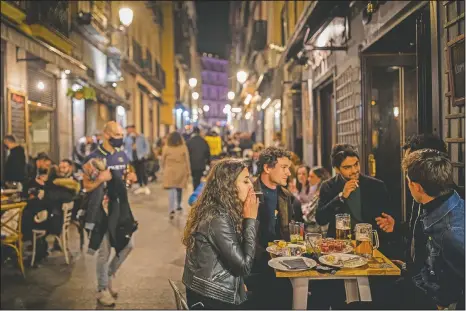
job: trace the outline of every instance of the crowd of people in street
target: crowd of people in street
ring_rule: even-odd
[[[47,154],[41,153],[31,161],[26,161],[24,150],[11,135],[5,136],[4,145],[9,150],[3,184],[20,189],[28,202],[23,214],[22,230],[25,241],[31,240],[32,230],[44,230],[49,234],[60,234],[63,218],[62,203],[75,202],[74,217],[88,234],[88,254],[96,254],[97,301],[106,307],[114,305],[118,295],[114,282],[116,273],[133,249],[138,223],[133,215],[127,193],[133,184],[139,186],[133,191],[135,195],[149,195],[149,177],[154,180],[159,167],[163,172],[161,183],[168,196],[168,218],[173,219],[183,209],[183,193],[192,179],[193,192],[189,197],[190,208],[182,242],[186,248],[186,257],[182,281],[185,286],[188,306],[194,309],[292,309],[293,290],[289,279],[275,277],[275,272],[268,264],[270,256],[266,250],[269,243],[279,240],[290,241],[289,222],[304,222],[306,232],[316,233],[335,238],[337,214],[350,214],[352,231],[357,224],[368,223],[377,229],[380,239],[380,250],[402,269],[402,276],[383,280],[370,278],[374,301],[368,308],[444,309],[464,307],[464,193],[453,183],[451,162],[448,157],[445,143],[435,135],[423,134],[412,137],[404,147],[405,153],[402,165],[413,201],[409,221],[405,223],[395,217],[399,202],[393,202],[384,182],[361,173],[360,154],[353,146],[346,144],[333,145],[331,160],[334,176],[323,167],[311,167],[302,162],[296,154],[284,149],[278,132],[273,147],[256,142],[254,133],[232,133],[215,128],[205,131],[195,126],[190,133],[174,131],[152,144],[130,124],[125,131],[117,122],[107,122],[101,134],[94,137],[85,137],[76,147],[74,159],[63,159],[56,166]],[[340,279],[313,283],[308,309],[332,309],[347,308],[344,283]],[[38,263],[58,247],[45,236],[35,258]],[[109,261],[112,247],[116,255]]]

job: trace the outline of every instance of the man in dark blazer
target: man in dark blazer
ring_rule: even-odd
[[[332,165],[337,173],[336,176],[324,182],[320,188],[319,199],[316,215],[316,221],[320,226],[328,225],[327,237],[336,237],[336,222],[335,215],[340,214],[350,214],[352,234],[357,223],[367,223],[372,224],[372,228],[378,231],[381,252],[389,257],[392,250],[389,244],[391,237],[380,229],[376,222],[376,217],[381,217],[383,213],[393,215],[387,190],[383,181],[361,174],[360,169],[359,155],[352,145],[346,144],[337,144],[332,149],[331,155]],[[325,286],[317,286],[315,293],[318,301],[320,290],[324,296],[326,291],[332,290],[333,295],[331,300],[319,301],[325,305],[319,305],[318,308],[327,308],[329,303],[335,309],[344,308],[345,294],[342,281],[333,281]],[[376,284],[377,289],[372,286],[373,302],[382,305],[388,302],[383,296],[384,288]],[[372,278],[370,284],[375,285]]]

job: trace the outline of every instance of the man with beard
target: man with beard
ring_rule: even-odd
[[[381,216],[383,213],[392,214],[389,198],[389,194],[383,181],[361,174],[360,169],[359,155],[352,145],[346,144],[337,144],[332,149],[331,155],[332,165],[337,173],[336,176],[324,182],[320,189],[319,200],[316,213],[316,221],[320,226],[329,225],[327,233],[327,237],[335,238],[336,232],[336,214],[349,214],[351,217],[351,233],[357,223],[367,223],[371,224],[373,229],[377,229],[380,240],[380,249],[385,255],[390,256],[391,251],[387,234],[378,228],[376,218]],[[319,302],[327,304],[318,308],[327,308],[330,303],[333,308],[342,308],[346,297],[342,281],[323,281],[329,284],[317,282],[313,287],[315,290],[310,301],[316,301],[319,296],[319,290],[323,290],[325,296],[325,291],[331,290],[333,294],[332,299]],[[384,298],[377,295],[383,294],[378,283],[373,290],[373,301],[377,303]],[[376,283],[375,279],[371,279],[372,284]]]

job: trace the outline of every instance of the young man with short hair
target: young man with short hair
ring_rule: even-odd
[[[410,153],[403,161],[403,168],[406,172],[409,189],[415,201],[422,204],[422,213],[421,220],[424,233],[427,237],[427,259],[419,274],[413,277],[414,284],[422,291],[420,296],[428,300],[432,299],[438,309],[464,309],[465,255],[465,204],[456,191],[451,188],[453,178],[452,176],[453,166],[445,154],[433,149],[424,149]]]
[[[253,292],[254,307],[260,309],[291,309],[292,305],[292,288],[289,279],[284,279],[276,278],[274,270],[268,266],[268,261],[270,257],[266,250],[268,243],[278,239],[290,241],[289,224],[293,218],[293,211],[292,206],[293,196],[286,188],[289,176],[290,176],[291,154],[286,150],[274,147],[269,147],[262,151],[259,156],[258,163],[258,177],[254,184],[254,191],[263,193],[260,197],[258,217],[259,223],[258,243],[256,245],[256,252],[255,263],[252,270],[253,274],[249,280],[247,285]]]

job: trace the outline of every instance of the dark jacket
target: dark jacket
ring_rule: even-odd
[[[187,146],[190,156],[191,170],[204,170],[206,166],[210,161],[210,150],[209,146],[206,141],[202,137],[198,135],[193,135],[187,142]]]
[[[383,181],[367,176],[360,174],[359,183],[361,194],[362,222],[372,224],[372,228],[377,230],[380,240],[380,248],[385,255],[390,255],[391,251],[388,246],[390,239],[390,235],[382,231],[376,223],[375,217],[380,217],[382,213],[393,215],[388,192]],[[343,213],[351,214],[348,204],[340,200],[339,193],[342,192],[346,182],[339,174],[324,182],[320,188],[319,199],[316,214],[316,222],[321,226],[329,224],[327,235],[329,237],[335,237],[336,233],[336,224],[335,215]]]
[[[284,187],[278,187],[278,208],[277,221],[279,236],[282,240],[290,241],[289,224],[293,219],[293,200],[294,196]],[[267,263],[270,257],[266,250],[267,244],[261,242],[265,239],[259,235],[261,230],[259,230],[256,246],[257,247],[254,268],[254,272],[260,273],[263,269],[267,267]],[[263,196],[259,196],[259,211],[257,220],[259,221],[260,226],[268,225],[269,221],[265,219],[261,219],[261,209],[265,209],[265,202]],[[262,188],[260,179],[260,175],[254,183],[254,190],[257,192],[262,192]],[[265,241],[269,243],[274,241]]]
[[[233,221],[226,213],[202,219],[194,236],[195,240],[192,250],[187,250],[182,281],[185,286],[198,294],[227,303],[238,305],[244,302],[247,298],[244,286],[244,277],[250,274],[255,255],[255,244],[258,227],[258,221],[254,219],[244,219],[242,236],[237,233]]]
[[[101,185],[89,194],[86,223],[86,227],[91,230],[88,253],[92,254],[99,249],[100,245],[105,234],[108,232],[111,246],[115,248],[117,255],[127,245],[132,235],[137,229],[138,223],[134,220],[128,200],[127,192],[125,182],[116,176],[112,170],[112,178],[107,184],[107,190],[104,189],[104,185]],[[102,201],[106,192],[108,199],[108,216],[104,211],[102,207]]]
[[[430,202],[424,206],[421,219],[425,235],[428,237],[427,246],[427,260],[420,274],[414,277],[415,284],[425,292],[427,296],[432,297],[437,305],[445,307],[462,299],[464,302],[465,262],[465,203],[455,191],[438,206],[432,206],[435,202]]]
[[[4,174],[5,181],[20,182],[24,182],[26,179],[26,160],[24,148],[22,146],[18,146],[11,149],[8,157],[6,161],[5,166]]]

